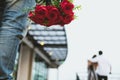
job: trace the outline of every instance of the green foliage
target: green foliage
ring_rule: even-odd
[[[75,6],[74,10],[76,10],[77,8],[77,10],[81,9],[81,5],[77,6]]]
[[[72,3],[73,3],[73,0],[67,0]]]
[[[34,0],[37,2],[35,3],[40,3],[41,1],[45,1],[43,0]]]
[[[55,5],[53,6],[59,7],[60,0],[51,0],[52,5]]]
[[[74,19],[77,19],[78,16],[74,15]]]

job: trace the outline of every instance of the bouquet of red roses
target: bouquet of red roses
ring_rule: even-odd
[[[37,2],[35,7],[33,11],[32,9],[29,13],[29,18],[34,22],[37,24],[43,25],[48,27],[54,25],[59,25],[64,26],[65,24],[69,24],[73,19],[74,21],[74,14],[73,10],[74,6],[72,3],[72,1],[68,0],[42,0]]]

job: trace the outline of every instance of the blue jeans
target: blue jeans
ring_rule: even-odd
[[[25,36],[27,32],[28,22],[29,24],[28,19],[28,12],[23,10],[27,8],[32,8],[35,4],[35,0],[6,0],[6,6],[4,11],[3,18],[0,22],[1,22],[0,31],[0,80],[12,80],[12,77],[10,75],[13,71],[14,66],[15,62],[16,55],[18,48],[19,45],[23,37],[25,37]]]

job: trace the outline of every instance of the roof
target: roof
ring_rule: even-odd
[[[65,61],[67,54],[67,49],[68,51],[67,44],[67,39],[65,29],[64,27],[60,26],[45,27],[37,24],[32,23],[28,32],[29,38],[31,40],[32,40],[35,46],[39,47],[39,49],[43,51],[45,55],[49,57],[51,61],[58,65],[60,65]]]

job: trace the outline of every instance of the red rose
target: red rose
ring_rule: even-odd
[[[63,20],[64,24],[68,24],[74,19],[74,15],[72,14],[70,15],[65,15],[63,18]]]
[[[28,16],[32,21],[36,22],[36,19],[34,11],[30,11]]]
[[[64,26],[65,25],[64,21],[64,17],[63,16],[59,16],[58,23],[58,25]]]
[[[58,9],[59,8],[57,8],[54,6],[49,6],[47,7],[48,11],[48,16],[47,17],[49,21],[48,20],[50,26],[51,25],[56,25],[58,22],[58,18],[59,20],[60,13]]]
[[[47,11],[46,6],[40,5],[36,5],[35,10],[35,15],[40,18],[43,18],[48,15],[48,9]]]
[[[56,21],[54,20],[58,19],[59,14],[60,14],[57,8],[53,6],[50,7],[52,8],[48,10],[48,16],[47,14],[48,19],[53,20],[51,21]]]
[[[34,11],[30,11],[28,15],[29,18],[33,17],[35,15]]]
[[[60,6],[62,10],[65,14],[67,14],[71,13],[74,7],[74,5],[70,2],[66,0],[63,0],[60,4]]]
[[[37,17],[33,11],[30,11],[28,17],[33,21],[38,24],[44,23],[43,22],[43,18],[41,18]]]

